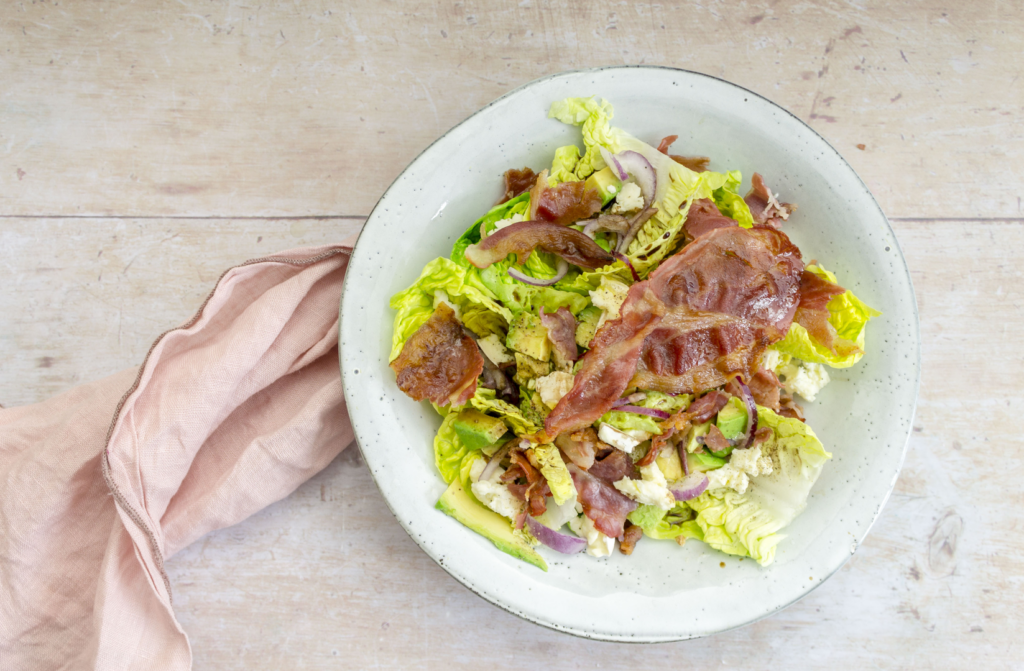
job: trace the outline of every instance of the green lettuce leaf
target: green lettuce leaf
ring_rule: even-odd
[[[579,148],[574,145],[568,145],[556,149],[552,166],[549,176],[549,182],[550,186],[555,186],[561,182],[580,181],[580,178],[575,174],[575,170],[580,158]]]
[[[654,418],[641,414],[618,411],[609,411],[602,416],[599,421],[606,423],[617,429],[623,431],[634,430],[643,431],[652,434],[661,434],[662,432],[657,422]]]
[[[581,126],[586,151],[577,164],[574,171],[577,179],[584,179],[597,170],[605,166],[599,152],[602,146],[615,153],[620,150],[617,140],[617,131],[611,127],[610,121],[614,113],[612,105],[603,99],[599,104],[593,96],[589,98],[570,98],[553,103],[549,111],[549,118],[554,118],[571,125]]]
[[[478,386],[474,395],[468,403],[478,410],[502,418],[515,434],[522,435],[535,433],[539,430],[539,426],[525,417],[519,408],[505,401],[496,398],[496,391]]]
[[[730,489],[718,489],[707,491],[697,498],[687,502],[697,513],[696,521],[704,534],[704,543],[729,554],[751,557],[763,566],[773,562],[777,545],[784,537],[779,531],[790,524],[806,506],[810,491],[820,474],[823,465],[831,456],[823,447],[811,428],[799,420],[783,417],[766,408],[758,406],[759,425],[772,428],[773,436],[761,446],[762,453],[772,458],[774,468],[772,474],[752,477],[747,492],[741,495]]]
[[[738,192],[742,178],[742,173],[737,170],[727,171],[725,183],[713,191],[712,197],[720,212],[737,221],[742,228],[749,228],[753,226],[753,218],[748,206]]]
[[[589,292],[598,288],[602,279],[606,277],[622,283],[628,286],[633,284],[632,275],[627,265],[620,261],[616,262],[593,271],[586,271],[567,277],[554,286],[558,289],[578,293],[589,298]]]
[[[665,511],[656,506],[643,504],[627,516],[628,520],[643,529],[645,535],[657,539],[673,539],[681,536],[689,538],[703,539],[703,533],[699,526],[692,520],[693,512],[685,502],[678,502],[671,510]]]
[[[561,456],[558,448],[552,444],[540,444],[533,447],[533,453],[539,465],[539,469],[546,480],[556,504],[561,505],[576,497],[577,492],[568,469]]]
[[[812,337],[804,327],[794,322],[783,339],[771,346],[782,353],[809,362],[829,365],[834,368],[846,368],[855,364],[863,355],[865,347],[866,326],[870,319],[881,315],[882,313],[866,305],[848,290],[843,294],[832,298],[827,305],[830,315],[828,321],[838,331],[834,343],[836,351],[835,355]],[[809,265],[806,269],[833,284],[838,284],[836,276],[818,265]]]
[[[472,453],[479,453],[479,450],[470,450],[461,442],[452,425],[458,413],[449,413],[443,420],[434,440],[435,465],[445,482],[449,484],[459,476],[464,460]]]
[[[513,315],[509,310],[498,303],[497,296],[467,273],[466,269],[445,258],[437,258],[427,264],[414,284],[391,298],[390,307],[396,310],[391,352],[389,361],[393,361],[400,353],[405,342],[433,313],[438,291],[446,292],[449,301],[462,310],[464,324],[480,336],[502,332]],[[481,314],[490,311],[493,315]]]
[[[688,407],[692,399],[691,395],[683,394],[675,396],[656,391],[646,391],[646,399],[636,404],[640,406],[659,410],[673,414]]]

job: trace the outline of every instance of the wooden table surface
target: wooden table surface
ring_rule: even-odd
[[[74,2],[6,2],[0,12],[0,378],[0,405],[27,404],[140,362],[154,336],[190,316],[224,267],[287,247],[338,241],[358,228],[387,185],[414,156],[441,133],[507,90],[548,73],[607,64],[663,64],[706,72],[746,86],[788,108],[820,132],[854,165],[888,214],[908,260],[920,307],[924,367],[919,405],[905,465],[892,497],[860,550],[831,580],[791,608],[754,625],[703,640],[647,647],[589,642],[531,625],[475,597],[430,560],[393,520],[354,448],[288,498],[230,529],[209,535],[168,561],[178,617],[191,637],[196,669],[359,668],[429,669],[773,667],[1020,668],[1024,642],[1015,626],[1024,612],[1021,439],[1024,224],[1024,4],[1018,2],[714,1],[683,5],[602,1],[253,3],[199,1]]]

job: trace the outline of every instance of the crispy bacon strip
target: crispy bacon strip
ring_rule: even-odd
[[[785,417],[797,419],[802,422],[806,420],[805,419],[802,408],[795,401],[792,395],[786,391],[782,391],[780,395],[780,410],[778,414]]]
[[[582,470],[571,463],[568,467],[578,494],[578,499],[584,510],[584,514],[593,521],[595,528],[610,537],[617,538],[623,535],[626,516],[638,507],[636,503],[622,494],[609,483]]]
[[[662,450],[671,443],[674,436],[683,435],[689,430],[692,424],[698,424],[708,421],[722,409],[728,401],[729,395],[718,390],[712,390],[695,401],[688,407],[679,411],[660,424],[661,434],[653,437],[651,447],[646,455],[637,462],[637,466],[647,466],[654,462]]]
[[[747,383],[755,402],[757,405],[769,408],[778,413],[780,409],[780,391],[782,386],[775,373],[761,367]]]
[[[678,139],[678,135],[671,135],[663,138],[658,145],[658,151],[669,156],[674,161],[698,173],[706,171],[710,161],[710,157],[688,157],[668,154],[669,147]]]
[[[543,307],[540,308],[540,318],[542,325],[548,330],[548,337],[554,346],[555,350],[563,361],[572,362],[578,358],[578,352],[575,337],[577,321],[568,308],[563,306],[553,313],[546,313]]]
[[[595,461],[588,471],[591,475],[602,479],[610,483],[626,478],[635,479],[638,475],[632,457],[621,450],[613,449],[610,453]]]
[[[594,465],[597,448],[606,444],[599,440],[596,432],[591,426],[576,432],[565,432],[556,437],[554,443],[572,463],[584,470],[588,470]]]
[[[643,537],[643,532],[642,528],[627,521],[624,531],[624,534],[619,546],[620,551],[626,555],[631,555],[637,542]]]
[[[484,360],[474,340],[465,333],[453,310],[446,303],[441,303],[427,321],[406,342],[400,354],[390,365],[397,375],[397,384],[402,391],[417,401],[427,399],[439,405],[453,404],[457,406],[468,401],[475,394],[477,379],[483,370]]]
[[[537,178],[531,191],[530,208],[530,218],[568,226],[600,212],[603,202],[600,193],[595,189],[586,187],[583,181],[563,182],[551,188],[548,184],[548,171],[544,170]]]
[[[511,463],[523,470],[527,481],[527,487],[524,495],[528,505],[530,515],[535,517],[544,513],[546,509],[545,494],[549,491],[546,481],[540,471],[531,464],[529,459],[522,450],[511,450],[510,455]]]
[[[724,437],[717,425],[711,424],[709,431],[704,437],[704,443],[709,449],[715,452],[719,452],[730,447],[729,441]]]
[[[504,203],[532,188],[536,182],[537,175],[530,167],[525,167],[521,170],[513,169],[506,171],[504,175],[505,185],[505,194],[498,204]]]
[[[800,290],[800,302],[794,320],[806,329],[809,335],[831,351],[837,354],[837,348],[843,349],[843,354],[859,351],[855,343],[845,340],[837,341],[837,331],[828,321],[830,315],[827,306],[832,297],[845,293],[845,289],[829,282],[805,269],[801,275]]]
[[[620,311],[620,318],[606,322],[595,336],[572,388],[546,419],[545,431],[549,436],[594,423],[629,386],[671,393],[688,392],[698,393],[718,387],[737,375],[748,381],[754,374],[765,347],[785,336],[797,307],[802,262],[799,251],[783,233],[773,229],[728,227],[712,230],[664,262],[647,280],[632,285]]]
[[[755,172],[752,176],[752,189],[744,198],[751,212],[755,224],[779,228],[797,206],[792,204],[779,202],[765,184],[761,175]]]
[[[481,241],[466,248],[465,259],[478,268],[486,268],[512,254],[516,254],[518,263],[524,263],[535,249],[555,254],[582,268],[595,269],[614,262],[614,256],[605,251],[586,235],[580,231],[554,223],[531,220],[512,224],[497,231]]]
[[[688,212],[684,227],[688,240],[692,240],[714,229],[737,225],[736,221],[722,214],[712,199],[698,199],[692,203]]]

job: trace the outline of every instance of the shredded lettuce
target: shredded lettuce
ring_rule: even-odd
[[[656,391],[646,391],[646,398],[642,401],[636,404],[643,407],[660,410],[672,414],[688,407],[692,399],[691,395],[683,394],[675,396]]]
[[[632,430],[643,431],[652,434],[661,434],[662,432],[657,422],[654,418],[644,415],[635,413],[618,411],[613,410],[606,413],[600,418],[599,422],[604,422],[621,431],[628,431]]]
[[[836,330],[838,336],[834,339],[835,353],[830,351],[812,337],[803,326],[794,322],[784,338],[771,347],[777,351],[808,362],[828,365],[834,368],[846,368],[852,366],[863,356],[865,345],[865,337],[867,322],[872,318],[880,316],[882,313],[866,305],[848,289],[844,294],[832,298],[827,305],[830,315],[828,321]],[[833,284],[838,284],[836,276],[819,265],[809,265],[806,269]]]
[[[589,292],[596,289],[600,286],[602,279],[606,278],[620,282],[627,285],[633,285],[632,275],[627,265],[620,261],[616,262],[593,271],[585,271],[564,279],[554,286],[559,289],[579,293],[585,296],[589,296]]]
[[[539,444],[532,448],[535,457],[539,465],[539,469],[546,480],[556,504],[560,505],[576,497],[577,493],[570,474],[561,456],[558,448],[552,444]]]
[[[389,361],[393,361],[400,353],[405,342],[434,313],[436,292],[441,291],[447,293],[447,299],[461,310],[463,323],[478,335],[485,336],[491,333],[502,333],[513,316],[512,312],[497,302],[497,296],[465,270],[449,259],[437,258],[427,264],[414,284],[391,298],[390,307],[396,310],[391,351]]]
[[[697,498],[687,502],[697,513],[696,521],[704,534],[704,541],[714,548],[730,554],[752,557],[762,565],[768,565],[774,560],[776,547],[783,537],[778,531],[789,525],[806,506],[809,494],[825,463],[831,456],[823,447],[811,428],[799,420],[783,417],[766,408],[758,406],[759,425],[772,428],[773,436],[761,446],[762,452],[773,460],[773,473],[766,475],[751,477],[748,491],[743,495],[726,488],[707,491]]]
[[[522,435],[535,433],[539,430],[539,426],[525,417],[520,409],[513,405],[496,397],[496,391],[478,386],[474,396],[470,399],[469,404],[479,411],[498,416],[511,428],[516,435]]]

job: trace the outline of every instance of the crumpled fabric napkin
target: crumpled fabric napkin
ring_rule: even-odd
[[[290,250],[228,269],[192,321],[159,337],[141,366],[77,388],[37,405],[0,410],[0,669],[190,669],[191,652],[187,636],[175,618],[164,561],[205,534],[236,523],[285,496],[330,463],[354,438],[343,398],[337,350],[339,299],[352,245]]]

